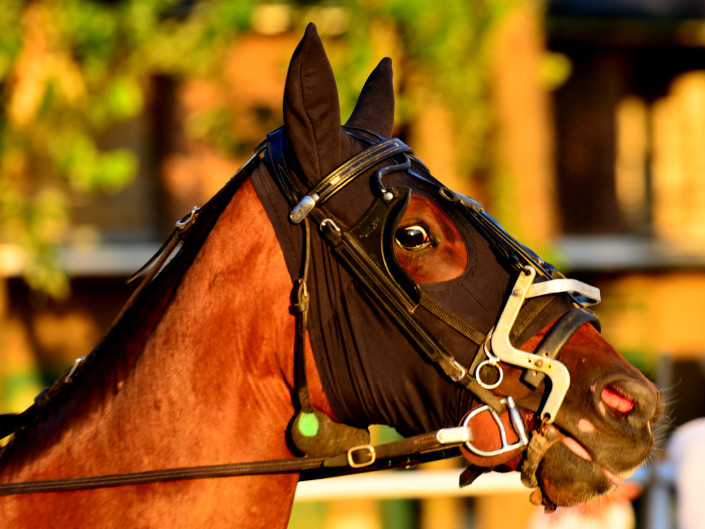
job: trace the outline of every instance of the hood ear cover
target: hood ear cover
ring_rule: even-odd
[[[286,133],[306,180],[305,185],[310,188],[351,156],[357,150],[352,139],[341,128],[340,106],[336,83],[332,69],[314,24],[309,24],[303,38],[294,53],[289,67],[284,94],[283,110]],[[394,95],[391,59],[385,58],[379,63],[366,82],[347,126],[369,130],[383,137],[391,137],[394,119]]]

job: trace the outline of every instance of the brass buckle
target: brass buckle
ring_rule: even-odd
[[[362,445],[350,448],[347,452],[347,457],[348,465],[352,468],[362,468],[373,464],[376,460],[376,452],[374,446],[370,445]]]

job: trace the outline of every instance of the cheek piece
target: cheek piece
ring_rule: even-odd
[[[494,327],[487,335],[482,348],[486,359],[478,362],[476,357],[474,376],[483,388],[491,390],[499,386],[503,378],[502,363],[524,369],[521,380],[531,388],[537,389],[546,376],[550,380],[540,405],[535,411],[540,423],[530,436],[511,395],[501,400],[508,411],[511,425],[517,438],[513,443],[508,442],[507,427],[490,402],[475,409],[464,418],[463,425],[469,425],[474,417],[484,412],[489,412],[497,426],[501,447],[490,451],[474,446],[472,440],[465,443],[465,448],[482,458],[516,454],[517,449],[528,447],[521,470],[523,483],[530,487],[537,487],[536,470],[544,454],[556,441],[550,433],[556,430],[547,428],[555,419],[570,386],[570,374],[565,365],[556,359],[561,349],[582,325],[589,322],[599,328],[599,318],[587,308],[601,301],[600,289],[579,281],[563,277],[555,268],[511,236],[487,213],[478,201],[444,188],[439,193],[450,201],[462,204],[474,223],[496,249],[514,260],[521,269]],[[526,300],[558,294],[568,295],[574,306],[559,318],[544,337],[533,353],[520,350],[513,345],[509,337]]]

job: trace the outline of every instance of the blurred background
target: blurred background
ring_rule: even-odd
[[[705,295],[705,3],[699,0],[403,0],[263,2],[249,0],[2,0],[0,7],[0,412],[21,411],[79,355],[87,354],[100,339],[133,289],[124,282],[160,245],[177,219],[212,196],[250,156],[254,147],[282,123],[281,104],[287,64],[307,22],[316,22],[337,76],[345,121],[369,72],[384,55],[394,60],[397,107],[396,131],[443,182],[478,199],[509,230],[568,273],[601,288],[604,302],[597,309],[606,339],[667,391],[670,429],[705,414],[705,305],[698,300]],[[371,528],[525,527],[536,513],[525,492],[508,488],[497,495],[384,500],[297,501],[290,527]],[[649,524],[635,501],[636,526]]]

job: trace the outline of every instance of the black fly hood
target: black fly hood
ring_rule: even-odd
[[[367,81],[351,119],[341,128],[336,84],[316,31],[309,28],[290,65],[284,104],[285,127],[271,134],[260,152],[270,174],[259,171],[252,180],[274,226],[294,282],[306,288],[308,333],[326,396],[339,420],[352,425],[389,424],[406,436],[457,424],[479,401],[498,413],[508,405],[491,391],[502,381],[501,355],[513,356],[509,363],[529,370],[535,388],[547,374],[553,383],[536,411],[543,420],[552,421],[568,388],[567,370],[554,358],[558,351],[547,351],[537,364],[534,356],[514,349],[551,322],[571,314],[572,323],[563,323],[558,349],[581,324],[596,318],[579,306],[583,293],[596,302],[600,297],[596,289],[557,276],[555,270],[510,236],[476,202],[441,185],[400,139],[390,138],[395,108],[390,60],[383,60]],[[399,238],[400,223],[413,197],[423,197],[432,202],[457,230],[465,246],[464,269],[449,280],[419,283],[401,266],[394,249],[405,244]],[[525,287],[521,293],[515,283],[521,282]]]

